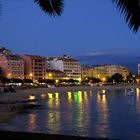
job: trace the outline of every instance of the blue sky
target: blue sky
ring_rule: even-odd
[[[121,63],[130,66],[132,70],[136,72],[136,65],[140,60],[140,33],[138,30],[137,34],[133,33],[128,27],[123,18],[118,10],[110,0],[65,0],[65,5],[63,13],[61,17],[54,18],[49,16],[42,11],[39,6],[34,3],[34,0],[1,0],[0,2],[2,7],[1,11],[0,20],[0,46],[4,46],[16,53],[23,54],[36,54],[44,56],[52,56],[67,54],[75,57],[81,60],[81,63],[95,65],[93,64],[112,63]]]

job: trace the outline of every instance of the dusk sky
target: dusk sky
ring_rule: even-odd
[[[78,58],[82,64],[94,65],[95,64],[118,63],[130,66],[132,71],[136,73],[136,66],[139,61],[140,63],[140,32],[134,33],[128,27],[123,17],[113,3],[109,0],[64,0],[65,4],[63,13],[61,17],[51,17],[46,14],[41,10],[39,6],[34,3],[34,0],[0,0],[1,5],[0,24],[0,46],[3,46],[11,50],[15,53],[20,54],[32,54],[46,56],[54,56],[66,54]]]

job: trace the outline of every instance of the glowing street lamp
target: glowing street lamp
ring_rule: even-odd
[[[48,75],[50,79],[52,77],[52,73],[50,73]]]
[[[57,85],[59,82],[59,80],[57,79],[55,81]]]
[[[11,76],[11,73],[8,73],[8,76]]]
[[[8,76],[9,79],[11,77],[11,73],[8,73],[7,77]]]
[[[105,76],[104,78],[103,76],[102,81],[105,82],[106,80]]]
[[[31,72],[29,75],[32,80],[33,80],[33,74]]]
[[[136,79],[137,83],[139,83],[139,79]]]

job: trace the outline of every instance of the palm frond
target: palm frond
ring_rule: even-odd
[[[112,0],[116,5],[124,16],[124,17],[130,28],[131,29],[135,32],[137,32],[139,28],[140,24],[140,0]]]
[[[42,9],[43,10],[48,14],[52,16],[56,16],[56,15],[60,16],[61,15],[63,10],[63,4],[64,6],[63,1],[64,0],[34,0],[36,4],[37,3]]]

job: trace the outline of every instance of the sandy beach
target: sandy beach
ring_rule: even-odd
[[[74,91],[78,91],[93,90],[97,90],[108,89],[106,90],[120,89],[127,88],[125,89],[132,88],[140,88],[140,85],[136,84],[123,84],[125,85],[109,86],[75,86],[60,87],[50,88],[41,88],[19,89],[16,90],[16,93],[11,92],[5,93],[1,93],[0,96],[0,123],[4,122],[11,118],[14,114],[15,115],[20,112],[26,108],[27,109],[36,106],[27,106],[28,100],[28,96],[32,94],[38,96],[43,93],[56,93],[54,92],[64,93],[69,91],[73,92]]]

